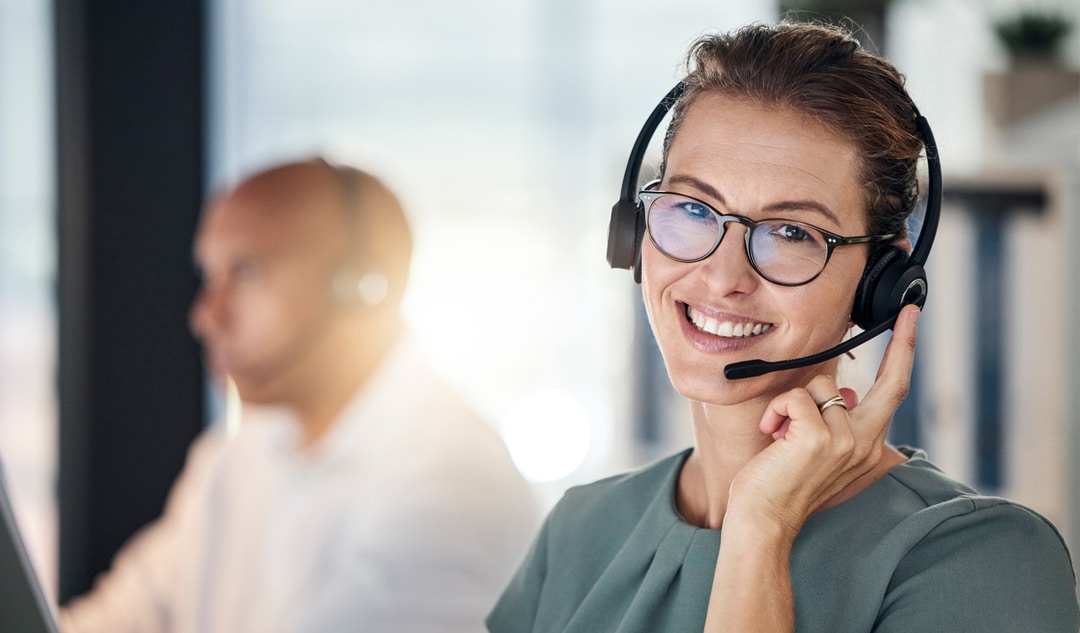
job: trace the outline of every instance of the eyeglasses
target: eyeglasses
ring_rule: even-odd
[[[743,216],[720,213],[707,204],[691,197],[675,193],[644,190],[638,193],[645,209],[647,230],[651,241],[659,251],[672,260],[688,263],[704,260],[714,252],[725,235],[727,223],[736,222],[747,227],[744,236],[746,254],[751,265],[760,276],[773,283],[785,286],[803,285],[815,279],[823,271],[835,248],[847,245],[880,242],[894,238],[896,234],[844,237],[808,224],[782,219],[752,220]]]

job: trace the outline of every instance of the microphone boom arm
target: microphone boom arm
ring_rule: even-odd
[[[875,326],[825,351],[800,358],[780,361],[766,361],[759,359],[738,362],[727,365],[724,369],[724,374],[727,379],[731,380],[761,376],[767,373],[804,367],[820,363],[847,352],[856,347],[878,336],[895,325],[896,315],[890,319]]]

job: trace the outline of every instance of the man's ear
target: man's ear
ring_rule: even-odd
[[[909,255],[910,255],[913,249],[912,243],[909,237],[905,236],[906,237],[898,238],[892,242],[892,246],[893,245],[900,248]]]

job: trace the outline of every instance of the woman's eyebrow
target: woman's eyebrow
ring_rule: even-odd
[[[797,211],[808,211],[817,212],[838,226],[842,225],[836,214],[826,206],[814,200],[791,200],[778,202],[764,206],[763,211],[772,212]],[[668,180],[669,184],[681,184],[697,190],[702,193],[726,205],[726,201],[721,193],[707,183],[693,176],[682,174],[675,174]]]
[[[770,212],[797,211],[808,211],[817,212],[832,222],[837,226],[841,226],[841,222],[834,212],[824,205],[816,201],[810,200],[793,200],[789,201],[783,201],[768,205],[763,209]]]
[[[722,195],[717,190],[707,183],[689,175],[677,174],[668,179],[669,184],[681,184],[697,190],[712,198],[717,200],[726,205],[726,201]]]

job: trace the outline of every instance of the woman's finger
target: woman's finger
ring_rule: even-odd
[[[870,408],[886,411],[890,417],[908,395],[916,343],[917,325],[921,310],[915,305],[904,306],[897,318],[892,337],[883,356],[875,381],[867,393],[860,408]]]
[[[806,388],[811,397],[817,406],[818,413],[826,423],[837,423],[846,421],[848,408],[846,399],[842,394],[833,377],[825,375],[820,375],[813,378]]]
[[[847,408],[849,411],[853,411],[858,406],[859,402],[858,394],[854,389],[843,387],[839,389],[840,394],[844,397]]]
[[[803,419],[813,417],[817,410],[817,404],[805,389],[797,388],[781,394],[771,400],[759,424],[759,429],[763,434],[770,435],[776,440],[784,436],[793,419]]]

